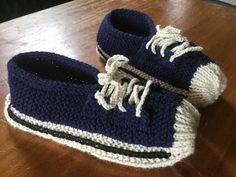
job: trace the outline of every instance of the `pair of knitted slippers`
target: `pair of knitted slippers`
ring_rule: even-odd
[[[12,58],[8,63],[8,74],[10,93],[6,99],[5,113],[7,121],[13,126],[20,129],[91,154],[99,158],[113,162],[126,165],[145,168],[152,168],[170,166],[193,153],[197,129],[200,115],[195,106],[204,106],[214,102],[225,87],[225,78],[218,66],[211,60],[200,52],[201,48],[192,43],[188,42],[186,38],[180,35],[180,31],[172,27],[160,28],[156,29],[150,17],[140,12],[126,9],[116,9],[109,13],[104,19],[100,27],[97,40],[98,44],[97,50],[101,57],[106,60],[105,73],[101,73],[96,69],[84,63],[56,54],[44,52],[33,52],[20,54]]]

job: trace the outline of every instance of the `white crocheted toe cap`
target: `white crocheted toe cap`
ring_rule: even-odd
[[[196,136],[197,136],[197,130],[200,120],[200,114],[196,108],[188,101],[184,99],[183,99],[181,103],[176,109],[176,116],[175,114],[176,121],[174,126],[175,130],[175,132],[174,136],[175,140],[171,149],[172,157],[174,161],[175,162],[179,161],[185,158],[194,153]],[[172,166],[175,163],[171,163]]]
[[[189,91],[188,100],[193,104],[198,107],[204,107],[215,102],[224,90],[226,86],[226,78],[225,76],[219,67],[219,66],[214,63],[210,63],[206,65],[201,65],[194,74],[192,79]]]

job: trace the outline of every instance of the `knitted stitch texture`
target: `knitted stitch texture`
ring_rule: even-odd
[[[147,48],[147,44],[153,36],[155,36],[158,31],[150,17],[143,13],[138,11],[126,9],[115,9],[106,15],[103,20],[98,31],[97,37],[98,51],[101,56],[105,59],[116,54],[124,55],[130,59],[130,65],[146,73],[150,76],[162,81],[175,87],[184,90],[180,93],[177,91],[175,92],[184,96],[197,106],[204,106],[210,104],[216,100],[221,92],[225,89],[226,82],[223,74],[217,66],[212,69],[209,65],[216,64],[209,57],[198,51],[189,52],[184,54],[177,58],[172,62],[169,61],[170,57],[174,54],[172,49],[184,42],[176,42],[167,47],[164,53],[164,57],[160,55],[161,47],[157,45],[155,47],[156,55],[151,50]],[[208,66],[205,70],[208,74],[199,73],[196,74],[197,71],[202,72],[197,69],[205,66]],[[190,47],[195,47],[195,43],[190,43]],[[195,75],[202,75],[199,77]],[[176,90],[175,88],[170,91]],[[196,76],[198,78],[193,79]]]
[[[14,126],[21,129],[72,147],[85,151],[102,159],[129,165],[148,168],[170,165],[189,155],[193,152],[197,124],[199,115],[196,109],[189,103],[180,96],[162,89],[156,85],[153,85],[145,101],[140,118],[135,117],[135,106],[128,103],[126,99],[124,103],[127,112],[123,113],[117,108],[108,111],[98,104],[96,99],[94,98],[95,92],[102,88],[97,82],[97,77],[98,71],[94,68],[86,64],[57,54],[42,52],[31,52],[17,55],[10,60],[8,64],[8,75],[10,91],[10,98],[7,97],[5,113],[8,121]],[[129,161],[127,163],[122,160],[114,160],[114,156],[110,157],[104,152],[125,156],[139,158],[133,162]],[[169,160],[168,164],[162,163],[154,165],[157,161],[144,165],[143,159],[151,159],[158,159],[164,162]],[[171,148],[178,149],[181,155],[176,154]],[[179,133],[188,132],[186,136]],[[105,154],[101,155],[99,151],[103,151]],[[99,149],[95,152],[90,149]],[[137,145],[138,149],[134,150]],[[179,128],[175,128],[176,124]]]

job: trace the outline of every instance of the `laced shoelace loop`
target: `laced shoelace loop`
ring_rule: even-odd
[[[138,85],[139,80],[136,78],[131,78],[133,79],[128,78],[123,74],[120,72],[118,68],[123,67],[127,64],[129,60],[125,57],[121,55],[114,55],[113,57],[109,58],[105,67],[105,69],[107,73],[99,73],[98,76],[98,83],[103,86],[101,90],[102,91],[97,91],[95,94],[95,98],[96,98],[99,105],[100,105],[107,110],[113,109],[117,106],[120,111],[125,112],[127,111],[123,105],[123,100],[129,96],[128,100],[129,104],[135,104],[136,106],[136,117],[141,117],[141,111],[147,95],[150,89],[150,84],[151,86],[152,81],[148,80],[145,86],[141,85]],[[140,99],[139,97],[140,93],[142,93]],[[109,98],[109,101],[108,101],[104,98]],[[129,79],[129,82],[125,81]]]
[[[168,26],[164,28],[160,28],[160,24],[156,26],[157,31],[155,35],[148,41],[146,45],[146,49],[149,49],[149,46],[153,54],[156,54],[156,46],[160,46],[161,47],[160,52],[161,56],[164,57],[166,48],[171,45],[178,42],[183,42],[182,44],[178,45],[172,49],[171,48],[171,52],[173,52],[173,54],[170,58],[169,61],[172,62],[177,58],[181,56],[186,53],[196,51],[201,51],[203,48],[199,46],[191,46],[187,38],[181,35],[181,30],[173,27],[172,26]]]

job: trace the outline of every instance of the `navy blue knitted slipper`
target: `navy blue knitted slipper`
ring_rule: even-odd
[[[97,36],[97,51],[102,58],[106,60],[111,56],[118,54],[124,55],[130,59],[130,63],[126,67],[127,70],[136,74],[144,79],[159,83],[164,88],[183,96],[196,106],[205,106],[214,102],[224,90],[226,86],[226,79],[223,73],[217,64],[212,60],[201,52],[202,48],[193,43],[188,41],[187,38],[181,35],[181,30],[175,28],[171,26],[163,27],[155,26],[151,18],[147,15],[138,11],[126,9],[115,9],[106,15],[99,28]]]
[[[124,74],[120,69],[129,61],[123,56],[118,55],[109,59],[106,65],[106,69],[107,73],[100,73],[94,68],[86,64],[60,55],[43,52],[32,52],[20,54],[12,58],[8,63],[8,74],[10,93],[6,98],[5,111],[5,115],[8,122],[13,126],[22,130],[54,141],[67,146],[75,148],[88,153],[101,159],[121,164],[145,168],[165,167],[173,164],[188,156],[193,153],[197,128],[199,120],[199,113],[191,104],[180,96],[163,89],[150,81],[142,82],[137,79]]]

